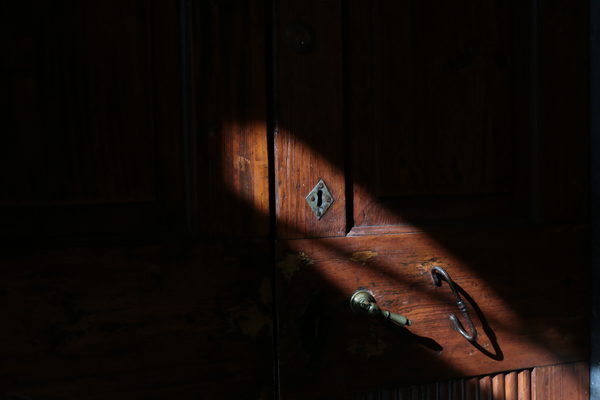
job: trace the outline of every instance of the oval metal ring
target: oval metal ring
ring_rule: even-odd
[[[456,299],[457,307],[464,317],[471,333],[467,332],[455,314],[450,314],[449,318],[456,330],[466,339],[470,342],[476,341],[478,333],[474,325],[463,300],[456,285],[446,271],[442,268],[438,266],[434,266],[431,271],[433,282],[436,286],[441,286],[441,281],[440,276],[447,281]]]

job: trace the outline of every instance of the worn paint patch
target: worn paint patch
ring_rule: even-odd
[[[372,258],[377,256],[378,254],[377,252],[369,250],[364,250],[366,251],[358,251],[351,254],[350,260],[364,264],[369,260]]]
[[[433,257],[429,259],[420,263],[420,264],[416,266],[420,273],[420,275],[424,275],[430,273],[431,269],[435,266],[440,266],[444,267],[444,263],[440,259],[436,257]]]
[[[235,166],[237,170],[242,171],[246,171],[246,170],[250,163],[250,160],[247,158],[242,156],[238,156],[236,159]]]
[[[295,274],[299,271],[302,266],[314,264],[314,260],[313,260],[307,255],[303,251],[298,253],[291,253],[286,255],[284,259],[277,263],[277,267],[281,272],[283,276],[287,281],[291,281]]]

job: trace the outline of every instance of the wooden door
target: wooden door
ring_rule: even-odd
[[[277,233],[277,294],[280,383],[282,399],[344,399],[371,391],[365,398],[404,398],[583,399],[587,397],[587,155],[587,10],[585,4],[569,2],[371,1],[275,1],[275,134],[274,138]],[[370,290],[380,307],[407,316],[413,324],[405,328],[351,312],[348,301],[357,289]],[[470,343],[450,324],[449,315],[455,313],[466,326],[447,281],[436,287],[430,274],[435,266],[445,269],[458,286],[479,335]],[[329,209],[318,219],[305,199],[321,178],[334,199]]]
[[[587,390],[586,259],[587,10],[567,1],[493,4],[347,1],[32,1],[2,3],[2,112],[4,121],[0,162],[1,309],[4,324],[0,336],[0,396],[8,398],[113,399],[274,398],[272,326],[276,330],[281,398],[440,398],[450,392],[454,398],[583,398]],[[461,287],[480,337],[472,345],[451,328],[447,315],[458,312],[448,285],[433,286],[429,273],[433,265],[444,267]],[[407,315],[414,323],[406,330],[350,313],[348,297],[360,287],[371,289],[381,307]],[[319,221],[304,198],[322,178],[335,201]],[[276,269],[276,305],[272,301],[271,266]]]
[[[260,123],[266,116],[264,33],[246,34],[253,25],[265,26],[265,6],[153,0],[30,0],[1,2],[0,112],[3,118],[0,133],[0,305],[2,324],[0,331],[0,399],[267,399],[272,391],[271,296],[266,127]]]

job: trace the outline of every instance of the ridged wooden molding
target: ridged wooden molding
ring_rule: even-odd
[[[355,400],[568,400],[587,400],[589,396],[588,366],[586,362],[571,363],[506,372],[474,377],[408,386],[384,388],[378,391],[359,395]]]

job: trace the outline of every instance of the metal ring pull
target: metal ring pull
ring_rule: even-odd
[[[453,324],[455,329],[466,339],[470,342],[474,342],[477,337],[477,331],[471,319],[465,304],[460,295],[456,285],[445,270],[438,266],[434,266],[431,270],[433,281],[436,286],[441,286],[441,280],[438,274],[442,276],[448,283],[456,300],[458,308],[466,320],[471,333],[472,334],[467,333],[462,324],[458,319],[458,317],[454,314],[449,314],[449,319]]]

